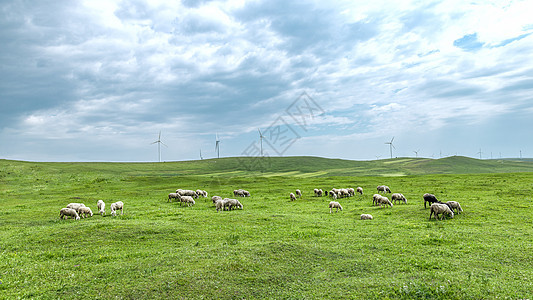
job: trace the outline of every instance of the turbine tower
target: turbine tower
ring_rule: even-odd
[[[262,158],[263,156],[263,150],[262,141],[264,137],[261,132],[259,128],[258,130],[260,139],[260,153]]]
[[[203,160],[202,152],[200,148],[199,154],[200,152],[200,159]]]
[[[218,132],[216,135],[216,139],[215,150],[217,153],[217,158],[221,157],[219,156],[220,142],[218,135]]]
[[[481,160],[482,158],[482,154],[481,147],[478,153],[475,154],[479,154]]]
[[[393,144],[394,137],[393,137],[390,142],[386,142],[385,144],[389,144],[390,147],[390,151],[391,159],[393,158],[393,148],[395,149],[394,145]]]
[[[160,146],[161,144],[165,146],[165,147],[169,147],[168,146],[164,144],[161,140],[161,130],[159,133],[158,140],[155,141],[150,144],[154,144],[157,143],[158,145],[159,162],[161,162],[161,150]]]

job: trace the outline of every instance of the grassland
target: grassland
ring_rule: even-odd
[[[251,162],[232,158],[213,160],[154,164],[146,163],[41,163],[0,161],[0,298],[73,299],[78,298],[173,299],[252,298],[459,299],[530,298],[533,293],[532,221],[533,163],[522,161],[482,161],[459,157],[435,160],[409,158],[364,162],[293,157],[274,158],[250,171]],[[211,195],[229,196],[234,188],[246,188],[253,197],[242,199],[244,210],[217,213],[209,201],[200,198],[192,208],[166,202],[166,195],[179,187],[207,189]],[[95,211],[97,199],[104,199],[108,204],[120,200],[125,203],[125,215],[116,217],[98,216],[78,221],[58,219],[59,209],[70,202],[83,202]],[[420,196],[426,192],[434,193],[440,200],[459,200],[465,212],[451,220],[429,221]],[[344,208],[342,212],[329,214],[327,198],[312,197],[312,188],[353,187],[365,187],[365,195],[340,200]],[[391,209],[371,207],[371,196],[378,184],[388,184],[394,192],[402,192],[408,199],[408,205],[396,205]],[[304,198],[289,202],[287,194],[297,188],[304,192]],[[371,213],[375,219],[371,221],[358,221],[360,213]]]

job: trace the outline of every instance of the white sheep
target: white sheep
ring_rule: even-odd
[[[75,209],[69,208],[62,208],[60,211],[60,219],[67,219],[69,216],[74,219],[79,220],[81,219]]]
[[[337,200],[337,195],[338,194],[334,193],[333,192],[332,197],[334,200]]]
[[[77,211],[80,217],[86,218],[88,214],[91,218],[93,215],[92,210],[88,207],[82,206],[84,207],[79,207]]]
[[[361,214],[360,219],[363,220],[373,220],[373,216],[369,214]]]
[[[353,188],[349,188],[347,189],[350,197],[354,196],[355,194],[355,189]]]
[[[361,187],[357,187],[356,190],[357,193],[360,193],[360,195],[363,195],[363,188]]]
[[[224,210],[225,203],[228,198],[224,198],[226,199],[220,199],[215,202],[215,204],[217,212],[220,210]]]
[[[294,193],[291,192],[289,195],[291,201],[297,200],[296,199],[296,195],[295,197]]]
[[[70,208],[76,210],[80,207],[85,206],[83,203],[69,203],[66,207],[66,208]]]
[[[318,196],[318,191],[319,191],[316,187],[314,190],[314,194],[317,198]]]
[[[318,196],[321,197],[323,196],[323,191],[324,190],[320,189],[318,191]]]
[[[399,203],[404,202],[406,205],[407,203],[407,201],[403,194],[399,193],[395,193],[391,195],[391,198],[392,202],[396,204],[396,201],[401,202]]]
[[[218,196],[216,196],[216,195],[212,197],[212,201],[214,205],[216,203],[217,202],[215,201],[222,200],[222,197]]]
[[[332,213],[332,209],[335,208],[336,208],[336,212],[338,212],[339,208],[342,212],[343,209],[339,202],[333,201],[332,201],[329,203],[330,213]]]
[[[429,219],[431,220],[432,215],[434,214],[435,219],[438,220],[438,215],[441,214],[441,216],[440,220],[442,220],[443,219],[445,214],[448,214],[453,220],[454,214],[450,209],[448,205],[439,203],[433,203],[430,207],[430,214]]]
[[[121,201],[117,201],[119,202],[112,203],[111,206],[111,214],[112,216],[116,216],[116,210],[121,210],[121,215],[123,215],[123,211],[124,203]]]
[[[97,207],[101,216],[104,216],[106,214],[105,211],[105,202],[102,200],[98,200],[97,203]]]
[[[373,197],[373,203],[372,205],[374,206],[379,204],[378,201],[378,199],[382,196],[379,194],[374,194]]]
[[[378,203],[381,209],[382,205],[389,205],[392,209],[393,205],[388,198],[380,195],[380,197],[378,199]]]
[[[195,205],[195,202],[192,196],[181,196],[180,199],[180,206],[182,202],[187,204],[187,206]]]
[[[251,195],[249,191],[245,190],[243,191],[244,197],[250,197]]]
[[[295,194],[297,196],[301,198],[302,196],[302,192],[298,189],[296,189]]]
[[[203,190],[197,189],[195,192],[196,194],[205,198],[207,197],[207,192]]]
[[[389,187],[384,185],[381,185],[377,187],[378,194],[380,192],[388,193],[391,193],[391,191]]]
[[[459,203],[460,202],[454,201],[447,201],[445,204],[449,206],[452,211],[456,210],[458,214],[462,212],[463,211]]]
[[[225,199],[224,207],[227,207],[227,210],[231,210],[235,207],[237,207],[241,209],[243,209],[243,205],[236,199]]]
[[[166,202],[172,202],[172,199],[179,199],[176,201],[179,201],[180,195],[179,193],[169,193],[168,196],[168,201]]]
[[[175,192],[177,193],[181,196],[190,196],[194,198],[198,198],[198,194],[195,191],[191,190],[183,190],[179,189]]]

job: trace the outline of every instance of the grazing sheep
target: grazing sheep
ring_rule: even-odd
[[[234,199],[225,199],[224,207],[225,207],[229,208],[226,210],[231,210],[235,208],[233,207],[240,207],[238,208],[243,209],[243,206],[238,200]]]
[[[318,191],[318,197],[322,197],[323,195],[323,191],[324,190],[320,189]]]
[[[387,197],[382,196],[381,195],[379,199],[378,197],[378,203],[381,209],[382,205],[389,205],[392,209],[393,205]]]
[[[438,203],[439,202],[436,197],[435,195],[427,193],[426,192],[423,196],[424,202],[424,208],[426,208],[426,203],[430,203],[430,205],[434,203]]]
[[[214,196],[212,197],[212,201],[215,205],[216,201],[221,200],[222,200],[222,197],[218,196]]]
[[[336,193],[334,193],[333,195],[332,193],[332,197],[334,200],[338,200],[336,199],[338,198]]]
[[[369,214],[361,214],[360,219],[363,220],[373,220],[373,216]]]
[[[249,191],[245,190],[243,191],[244,197],[250,197],[251,195]]]
[[[194,198],[191,196],[181,196],[180,199],[180,206],[181,204],[182,203],[186,203],[188,207],[189,206],[194,205],[195,203]]]
[[[291,192],[289,195],[291,201],[292,201],[296,200],[296,196]]]
[[[445,214],[448,214],[453,220],[454,214],[446,204],[437,203],[433,203],[430,207],[430,214],[429,219],[430,221],[433,214],[434,214],[435,219],[437,220],[438,215],[441,214],[441,216],[440,220],[442,220],[443,219]]]
[[[445,203],[452,211],[456,210],[458,215],[460,213],[463,211],[459,203],[460,202],[454,201],[448,201]]]
[[[83,203],[71,203],[67,205],[66,208],[70,208],[76,210],[80,207],[85,206]]]
[[[394,204],[396,204],[396,201],[401,202],[399,203],[404,202],[406,205],[407,203],[407,201],[403,194],[399,193],[395,193],[391,195],[391,199]]]
[[[318,196],[318,191],[319,191],[316,187],[314,190],[314,194],[317,198]]]
[[[300,198],[302,197],[302,192],[298,189],[296,189],[295,194],[297,196]]]
[[[88,207],[83,206],[83,207],[78,208],[78,210],[77,211],[80,217],[86,218],[88,214],[91,218],[93,215],[92,210]]]
[[[172,199],[179,199],[176,201],[181,201],[179,200],[180,198],[180,194],[178,193],[169,193],[168,196],[168,201],[166,202],[172,202]]]
[[[69,208],[62,208],[60,211],[60,219],[66,219],[70,216],[73,219],[80,220],[80,218],[78,214],[75,209]]]
[[[355,189],[351,188],[349,188],[347,189],[350,197],[354,196],[355,194]]]
[[[207,192],[203,190],[198,189],[198,190],[195,191],[196,194],[205,198],[207,197]]]
[[[228,198],[224,198],[226,199],[220,199],[215,202],[215,204],[217,212],[220,210],[224,210],[226,200],[228,200]]]
[[[357,193],[360,193],[360,195],[363,195],[363,188],[361,187],[357,187],[356,190]]]
[[[121,210],[121,215],[123,215],[123,209],[124,205],[122,201],[117,201],[119,202],[112,203],[111,206],[111,214],[112,216],[116,216],[116,210]]]
[[[380,192],[388,193],[391,193],[391,191],[389,187],[384,185],[381,185],[377,187],[378,194]]]
[[[181,196],[190,196],[194,198],[198,198],[198,194],[195,191],[191,190],[183,190],[179,189],[175,192],[177,193]]]
[[[335,208],[337,213],[340,208],[341,212],[343,210],[342,207],[339,202],[333,201],[332,201],[329,203],[330,213],[332,213],[332,209]]]
[[[102,200],[98,200],[97,203],[97,207],[101,216],[104,216],[106,214],[105,211],[105,202]]]
[[[378,194],[374,194],[373,197],[373,201],[372,205],[374,206],[378,205],[378,199],[382,196]]]
[[[350,195],[348,189],[339,189],[338,192],[338,197],[340,198],[349,197]]]

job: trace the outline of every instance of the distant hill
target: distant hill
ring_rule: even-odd
[[[243,177],[252,176],[286,176],[309,177],[334,176],[395,176],[433,174],[503,173],[520,172],[533,172],[533,160],[506,159],[496,160],[482,160],[459,156],[455,156],[438,159],[420,158],[401,158],[366,161],[360,161],[300,156],[298,157],[274,157],[268,158],[236,157],[190,161],[155,163],[108,163],[104,162],[84,163],[24,162],[20,161],[0,160],[0,177],[9,176],[9,172],[35,172],[39,170],[54,172],[62,171],[107,174],[111,176],[115,174],[123,176],[215,176]]]

